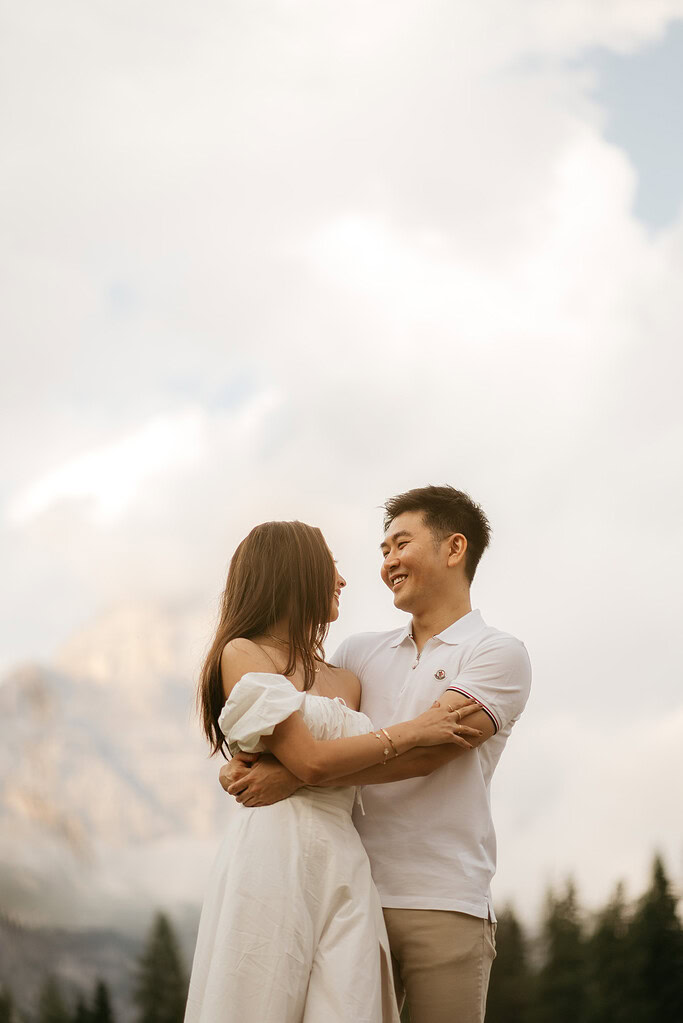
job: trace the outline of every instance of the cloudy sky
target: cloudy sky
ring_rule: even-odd
[[[107,609],[128,602],[160,603],[211,615],[233,546],[257,520],[298,517],[322,526],[349,581],[333,641],[358,629],[390,627],[400,621],[378,579],[381,502],[390,494],[429,482],[452,482],[482,502],[494,526],[494,543],[478,575],[473,598],[488,621],[525,639],[535,667],[534,697],[504,759],[495,795],[501,845],[500,893],[529,895],[573,870],[587,899],[600,900],[620,876],[639,890],[656,846],[679,883],[683,882],[683,825],[670,806],[672,775],[682,775],[683,724],[679,640],[682,510],[679,322],[683,311],[683,150],[680,117],[683,59],[683,0],[530,0],[326,2],[311,0],[166,1],[2,3],[2,317],[0,544],[2,571],[0,666],[54,658],[63,643]]]

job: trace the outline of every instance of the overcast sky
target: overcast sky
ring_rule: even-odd
[[[683,177],[680,120],[683,55],[683,0],[554,0],[277,2],[27,1],[3,5],[1,126],[2,420],[0,665],[51,658],[68,637],[121,601],[152,601],[211,612],[232,548],[256,521],[297,517],[322,526],[349,582],[331,644],[349,632],[401,622],[378,578],[381,503],[388,495],[425,483],[451,482],[483,503],[495,537],[475,582],[474,601],[488,621],[525,639],[535,668],[533,699],[502,763],[495,795],[501,839],[500,892],[528,892],[574,869],[588,898],[601,898],[620,876],[640,886],[656,846],[680,883],[683,878],[683,825],[669,804],[672,775],[683,773],[680,644],[682,368]]]

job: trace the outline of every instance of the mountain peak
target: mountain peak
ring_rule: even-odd
[[[72,636],[57,653],[55,663],[58,668],[73,677],[84,679],[103,685],[124,685],[128,693],[144,693],[148,697],[170,679],[191,685],[198,672],[207,632],[207,623],[197,612],[161,607],[155,604],[138,602],[117,605],[99,616]]]

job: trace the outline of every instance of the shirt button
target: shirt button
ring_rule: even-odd
[[[415,661],[412,666],[412,668],[413,670],[417,668],[418,666],[418,661]]]

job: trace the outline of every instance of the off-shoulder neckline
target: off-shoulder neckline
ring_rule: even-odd
[[[340,703],[348,709],[353,710],[348,705],[343,698],[339,696],[329,697],[311,690],[301,690],[286,676],[281,673],[275,672],[266,672],[250,671],[244,673],[236,683],[232,690],[248,675],[267,675],[279,677],[291,685],[296,692],[304,696],[310,695],[322,699]]]

